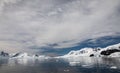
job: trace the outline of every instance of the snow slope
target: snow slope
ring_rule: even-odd
[[[79,50],[75,51],[73,50],[71,51],[67,54],[63,56],[58,57],[60,58],[64,58],[73,57],[120,57],[120,43],[118,44],[113,45],[103,48],[83,48]]]

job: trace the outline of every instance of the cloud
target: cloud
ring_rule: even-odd
[[[54,49],[60,49],[64,48],[71,47],[78,45],[77,43],[81,42],[87,39],[103,37],[105,36],[120,35],[119,26],[120,28],[119,20],[120,20],[119,16],[120,2],[119,0],[73,0],[34,0],[18,0],[20,1],[14,0],[1,0],[0,5],[0,43],[5,45],[0,46],[1,47],[7,48],[7,47],[18,49],[23,51],[24,50],[29,50],[29,48],[38,47],[41,49],[43,47],[51,47],[50,45],[54,45],[52,47]],[[12,50],[14,49],[10,49],[8,50]],[[58,44],[56,45],[53,44]]]

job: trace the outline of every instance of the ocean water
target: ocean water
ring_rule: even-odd
[[[26,58],[22,59],[10,59],[0,58],[0,73],[120,73],[120,58],[89,58],[83,57],[85,58],[73,59],[75,58],[71,59],[24,59]]]

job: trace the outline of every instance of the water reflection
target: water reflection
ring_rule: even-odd
[[[17,58],[19,59],[9,59],[8,61],[8,65],[12,65],[10,66],[15,65],[34,65],[36,63],[42,62],[47,59],[34,59],[30,58],[32,59],[22,58],[24,59],[20,58],[21,59]]]
[[[73,57],[75,58],[68,58],[64,60],[70,63],[68,64],[71,66],[80,66],[88,68],[97,67],[95,66],[100,67],[105,67],[112,68],[113,65],[115,69],[115,67],[119,69],[120,69],[120,58],[100,58],[92,57],[94,58],[88,57],[77,57],[79,58]]]
[[[118,58],[93,58],[87,57],[89,58],[85,57],[80,57],[78,58],[74,58],[70,59],[72,58],[64,59],[24,59],[26,58],[22,59],[0,59],[0,73],[120,73],[120,59]]]

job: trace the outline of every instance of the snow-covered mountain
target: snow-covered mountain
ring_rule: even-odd
[[[60,57],[62,58],[75,57],[120,57],[120,43],[118,44],[113,45],[103,48],[85,48],[75,51],[74,50],[69,52],[69,53],[63,56]]]
[[[43,55],[38,55],[36,54],[30,55],[27,53],[15,53],[17,54],[13,54],[9,57],[14,58],[20,58],[24,59],[22,58],[31,59],[46,59],[50,58],[50,57]]]
[[[83,48],[79,50],[75,51],[73,50],[71,51],[67,54],[62,56],[54,57],[55,58],[66,58],[81,57],[120,57],[120,43],[113,45],[103,48]],[[39,55],[35,54],[34,55],[30,55],[27,53],[18,53],[10,54],[3,51],[1,53],[0,51],[0,56],[4,57],[15,58],[31,58],[40,59],[44,59],[53,58],[48,56],[43,55]]]
[[[0,53],[0,57],[4,58],[17,59],[46,59],[51,58],[51,57],[43,55],[39,55],[35,54],[30,55],[27,53],[12,53],[10,54],[3,51],[1,52]]]

